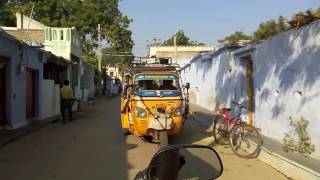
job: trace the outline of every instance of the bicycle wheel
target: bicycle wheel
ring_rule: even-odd
[[[218,144],[225,145],[229,143],[228,139],[228,130],[227,123],[224,117],[222,116],[218,116],[215,120],[214,122],[213,133],[214,138],[216,143]]]
[[[254,127],[248,124],[242,123],[244,124],[239,124],[232,128],[229,139],[232,150],[235,154],[241,157],[253,158],[256,154],[257,155],[261,148],[262,140],[262,139],[258,130]]]

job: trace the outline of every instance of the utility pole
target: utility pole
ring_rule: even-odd
[[[101,75],[102,71],[101,62],[102,57],[101,48],[101,28],[99,23],[98,25],[98,51],[97,49],[98,53],[97,59],[98,61],[98,68],[99,74],[97,88],[97,94],[100,95],[102,94],[103,85],[102,82],[102,73]]]
[[[28,25],[26,33],[26,38],[28,42],[29,40],[29,33],[30,25],[33,13],[34,9],[34,3],[32,3],[32,8],[30,13]]]
[[[101,48],[101,31],[100,24],[98,24],[98,69],[101,73],[102,68],[101,67],[101,61],[102,57]]]
[[[21,1],[19,1],[20,5],[20,29],[24,29],[23,24],[23,2]],[[18,22],[17,23],[18,25]]]
[[[174,41],[175,55],[175,61],[177,64],[177,49],[176,38],[176,34],[174,37]]]

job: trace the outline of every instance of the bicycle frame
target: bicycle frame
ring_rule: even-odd
[[[216,143],[225,145],[227,140],[232,148],[232,149],[235,154],[241,157],[252,157],[255,155],[257,155],[260,150],[262,140],[258,129],[247,123],[242,121],[242,108],[248,108],[241,104],[233,101],[232,103],[241,110],[237,116],[232,116],[230,112],[232,110],[229,108],[223,108],[219,109],[217,117],[215,121],[213,134]],[[237,151],[241,147],[242,149],[242,142],[245,142],[243,149],[249,150],[251,146],[250,147],[251,141],[258,145],[256,146],[251,147],[256,147],[253,152],[245,151],[250,154],[243,154]],[[219,120],[223,120],[223,126],[220,126]],[[258,138],[257,141],[251,140],[250,137]],[[251,137],[251,132],[256,133]],[[219,118],[221,116],[224,118]]]
[[[241,123],[241,113],[237,116],[233,117],[231,116],[230,111],[227,110],[227,108],[223,108],[219,110],[219,114],[222,115],[225,119],[227,123],[227,128],[228,132],[230,131],[231,124],[233,124],[233,126],[231,127],[233,127],[238,124]]]

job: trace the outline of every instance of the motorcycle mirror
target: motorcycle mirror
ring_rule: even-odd
[[[215,179],[222,175],[223,170],[223,166],[220,158],[218,154],[215,150],[210,147],[201,145],[172,145],[159,150],[154,156],[151,161],[148,167],[144,172],[146,173],[145,176],[149,177],[148,179],[170,180],[187,179]]]

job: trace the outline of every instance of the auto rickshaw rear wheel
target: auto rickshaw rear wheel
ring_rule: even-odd
[[[123,134],[126,136],[131,135],[131,132],[127,129],[129,128],[122,128]]]

